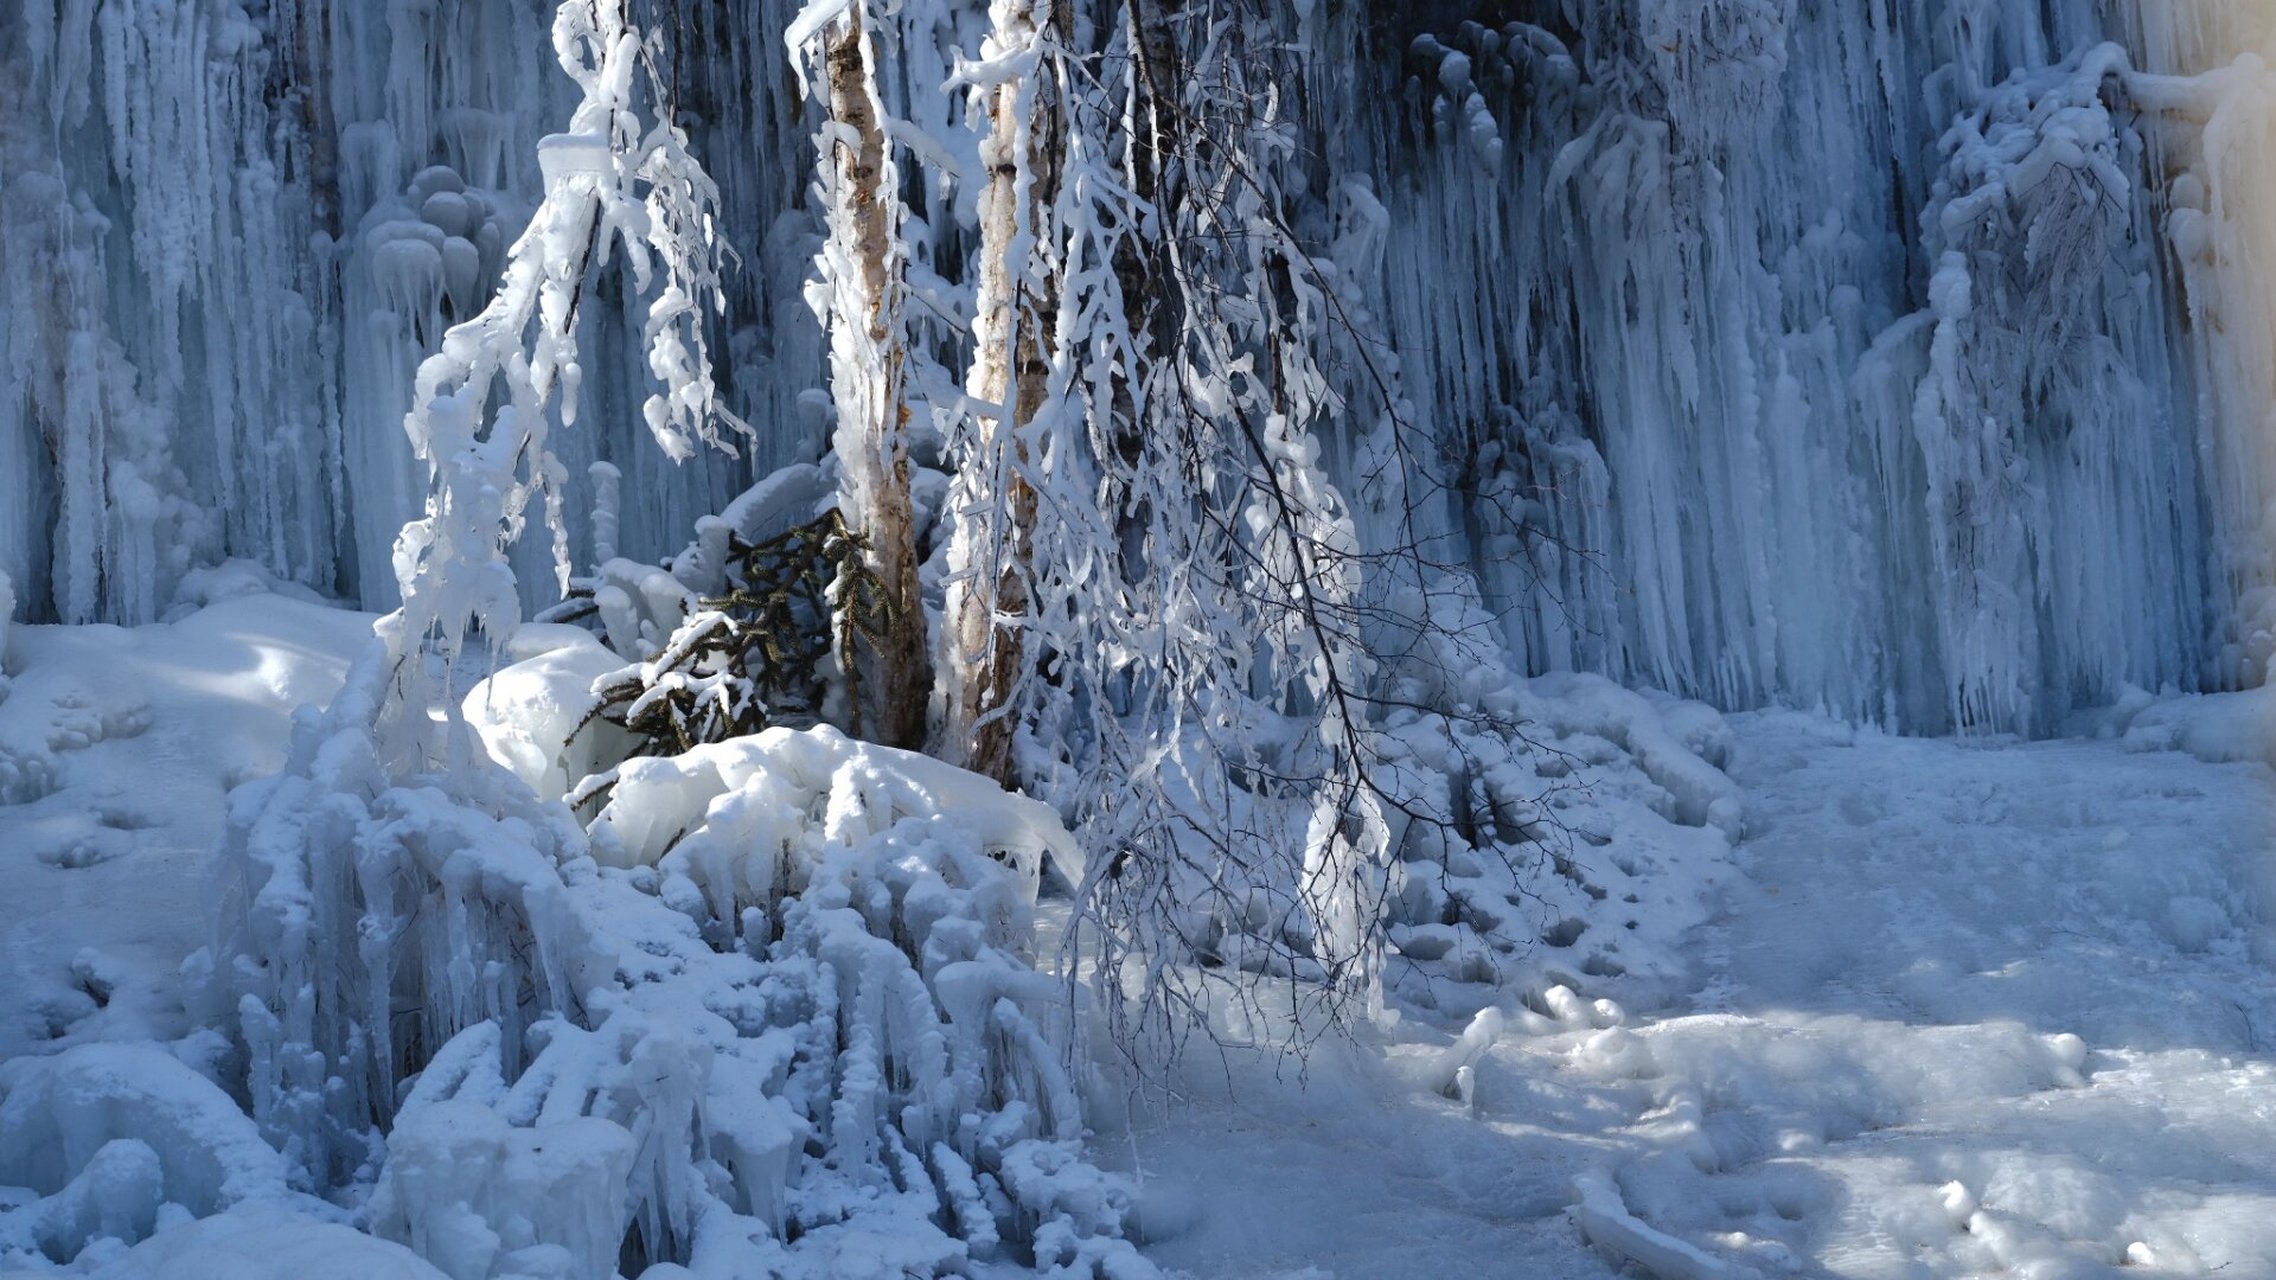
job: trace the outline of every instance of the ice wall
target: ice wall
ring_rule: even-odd
[[[2065,710],[2136,686],[2256,684],[2276,640],[2264,497],[2276,488],[2266,432],[2269,249],[2242,229],[2265,183],[2245,161],[2276,103],[2260,75],[2213,71],[2262,38],[2243,0],[1943,0],[1807,5],[1788,0],[1549,0],[1421,5],[1293,4],[1244,8],[1316,55],[1285,92],[1316,157],[1299,226],[1350,272],[1407,406],[1395,421],[1355,414],[1330,459],[1356,494],[1390,431],[1434,474],[1407,478],[1440,539],[1477,564],[1513,647],[1532,670],[1590,669],[1732,707],[1777,699],[1915,729],[2056,729]],[[7,0],[0,15],[0,561],[30,618],[140,620],[164,610],[185,567],[230,555],[374,606],[393,603],[389,555],[420,484],[400,428],[414,366],[446,325],[478,308],[538,189],[534,146],[571,91],[547,59],[543,0]],[[722,186],[731,308],[719,341],[728,403],[761,433],[752,456],[671,464],[642,440],[638,351],[617,283],[604,278],[583,303],[586,414],[556,440],[569,475],[573,553],[590,560],[588,462],[623,472],[621,555],[658,560],[754,476],[819,449],[820,336],[798,293],[813,256],[810,120],[780,47],[792,0],[640,8],[670,39],[669,79],[694,142]],[[926,268],[956,288],[963,194],[938,181],[921,193]],[[947,27],[902,33],[912,82],[886,91],[921,103],[968,39]],[[1098,0],[1079,38],[1104,47],[1121,31],[1116,6]],[[542,538],[519,562],[532,605],[549,581]]]
[[[551,62],[545,0],[148,0],[9,0],[0,13],[0,279],[0,568],[20,582],[28,617],[134,622],[163,611],[183,570],[227,555],[251,558],[294,580],[378,607],[393,603],[393,538],[425,498],[402,427],[415,368],[449,323],[479,310],[539,191],[535,143],[571,106],[573,87]],[[787,415],[818,361],[793,337],[780,358],[765,320],[797,286],[767,265],[804,256],[766,252],[775,219],[798,200],[806,151],[789,146],[796,94],[757,68],[759,30],[780,30],[786,6],[767,0],[706,16],[732,32],[680,32],[687,43],[728,53],[679,60],[683,110],[704,123],[736,203],[731,237],[744,258],[732,379],[743,409]],[[589,461],[610,459],[641,496],[619,535],[628,553],[660,555],[776,458],[766,447],[737,465],[675,466],[641,443],[639,352],[616,280],[604,277],[580,309],[589,348],[621,363],[589,373],[590,423],[560,451],[580,485]]]
[[[1620,5],[1519,5],[1525,19],[1490,28],[1449,13],[1407,22],[1314,11],[1321,47],[1374,43],[1378,57],[1317,64],[1307,114],[1334,169],[1375,173],[1390,214],[1379,287],[1421,433],[1436,442],[1511,641],[1532,668],[1597,670],[1734,707],[1775,699],[1911,728],[2052,731],[2069,708],[2113,699],[2124,684],[2194,688],[2259,682],[2266,660],[2265,381],[2241,387],[2225,355],[2264,305],[2205,236],[2248,213],[2242,198],[2206,212],[2206,195],[2203,121],[2224,110],[2235,130],[2265,129],[2266,87],[2225,86],[2182,108],[2167,74],[2199,72],[2256,43],[2248,6],[1985,3],[1798,5],[1786,0],[1636,0]],[[2227,306],[2217,324],[2190,309],[2217,292]]]

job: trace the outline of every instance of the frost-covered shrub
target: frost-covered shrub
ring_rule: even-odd
[[[1131,1191],[1083,1162],[1080,1083],[1069,1073],[1070,991],[1029,963],[1031,903],[1046,858],[1079,877],[1072,844],[1050,810],[934,760],[853,742],[831,729],[782,730],[626,764],[589,840],[563,809],[488,765],[396,780],[380,764],[367,695],[386,682],[375,651],[329,720],[304,716],[286,774],[239,791],[219,857],[232,897],[214,953],[207,1008],[232,1015],[254,1115],[307,1186],[373,1188],[374,1225],[455,1277],[604,1274],[620,1258],[684,1264],[700,1275],[901,1275],[995,1256],[1113,1277],[1148,1273],[1119,1234]],[[544,654],[494,679],[576,681],[576,671]],[[546,706],[545,699],[490,699],[478,688],[470,705]]]
[[[725,531],[727,542],[716,575],[721,587],[700,598],[659,649],[596,683],[594,716],[631,734],[641,754],[671,754],[757,732],[772,724],[814,724],[833,708],[843,710],[859,733],[858,652],[873,649],[890,628],[892,604],[867,562],[863,537],[835,509],[759,543],[746,542],[721,522],[708,522],[702,532]]]

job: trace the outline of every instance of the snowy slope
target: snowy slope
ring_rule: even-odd
[[[1299,1091],[1294,1061],[1202,1050],[1179,1079],[1188,1101],[1133,1123],[1126,1156],[1151,1179],[1139,1222],[1158,1261],[1194,1277],[1544,1276],[1793,1274],[1869,1278],[1970,1276],[2276,1275],[2276,983],[2270,983],[2269,816],[2276,785],[2262,764],[2211,765],[2182,754],[2129,752],[2115,741],[1991,745],[1887,738],[1787,712],[1740,719],[1735,774],[1748,791],[1749,834],[1720,916],[1692,936],[1694,995],[1620,1018],[1556,997],[1567,1024],[1522,1013],[1476,1063],[1469,1103],[1432,1093],[1451,1035],[1412,1018],[1366,1050],[1321,1049]]]
[[[2250,703],[2188,699],[2129,709],[2130,737],[2034,744],[1897,739],[1787,712],[1737,718],[1727,757],[1747,812],[1735,868],[1708,848],[1668,862],[1675,826],[1636,802],[1652,785],[1613,755],[1586,770],[1582,815],[1619,822],[1603,852],[1663,847],[1636,881],[1655,961],[1618,977],[1576,973],[1560,950],[1540,944],[1505,966],[1512,984],[1465,1037],[1450,1011],[1408,1006],[1384,1025],[1292,1055],[1280,1046],[1298,1018],[1283,987],[1219,1008],[1220,1047],[1195,1041],[1167,1076],[1107,1089],[1089,1107],[1098,1155],[1143,1180],[1130,1234],[1170,1273],[1237,1280],[1434,1275],[1579,1277],[1792,1274],[1864,1277],[2276,1274],[2276,1013],[2268,766],[2147,749],[2176,740],[2218,757]],[[65,1072],[5,1070],[14,1126],[43,1124],[27,1090],[93,1086],[122,1069],[184,1121],[128,1105],[114,1122],[143,1135],[91,1164],[90,1189],[121,1188],[181,1157],[168,1131],[242,1144],[253,1130],[220,1095],[149,1042],[185,1033],[176,962],[208,937],[200,854],[216,832],[223,785],[275,767],[290,703],[326,694],[367,632],[366,616],[255,594],[143,629],[17,627],[10,639],[11,690],[0,706],[11,792],[0,812],[0,858],[28,892],[7,898],[7,1059],[66,1063]],[[412,1255],[331,1222],[277,1180],[222,1214],[139,1247],[91,1247],[77,1268],[108,1276],[245,1275],[249,1253],[275,1264],[363,1251],[374,1274],[427,1275]],[[1553,685],[1533,692],[1549,723],[1603,725],[1610,692]]]
[[[210,884],[202,860],[221,828],[226,790],[281,765],[292,711],[333,694],[350,658],[370,640],[370,617],[281,595],[241,594],[174,622],[141,628],[17,626],[6,650],[7,685],[0,687],[0,875],[11,888],[0,899],[0,1059],[88,1040],[170,1037],[184,1033],[176,968],[190,951],[208,941]],[[216,585],[258,582],[257,576],[213,575]]]

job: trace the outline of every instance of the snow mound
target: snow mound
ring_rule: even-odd
[[[163,1231],[94,1271],[91,1280],[292,1280],[323,1276],[370,1280],[443,1280],[444,1274],[406,1249],[330,1221],[265,1205],[235,1209]]]
[[[464,700],[463,713],[491,755],[539,795],[565,795],[573,785],[625,756],[631,740],[620,728],[590,715],[594,683],[619,671],[624,661],[582,628],[558,624],[527,624],[517,629],[503,652],[512,664],[479,683]]]
[[[2267,687],[2241,692],[2167,698],[2135,709],[2122,706],[2114,719],[2128,751],[2178,750],[2210,763],[2263,762],[2276,766],[2276,688]]]
[[[742,907],[780,898],[786,872],[803,884],[808,872],[797,864],[820,857],[820,850],[886,834],[907,819],[930,827],[929,839],[965,841],[1003,863],[1030,894],[1046,859],[1071,884],[1081,878],[1081,855],[1051,809],[930,757],[860,744],[825,726],[802,732],[777,727],[745,739],[700,746],[678,757],[631,759],[619,767],[609,801],[594,826],[597,856],[620,865],[657,865],[670,856],[667,872],[682,870],[703,887],[719,920],[734,920]]]
[[[242,1203],[288,1199],[286,1164],[227,1093],[155,1044],[98,1044],[73,1047],[51,1056],[19,1058],[0,1066],[0,1185],[27,1188],[38,1198],[0,1211],[0,1249],[36,1250],[66,1262],[96,1239],[136,1243],[152,1234],[163,1210],[203,1217]]]

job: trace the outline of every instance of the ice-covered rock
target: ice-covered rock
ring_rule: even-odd
[[[358,1280],[449,1280],[445,1274],[403,1247],[325,1218],[267,1206],[242,1208],[173,1226],[94,1270],[92,1280],[142,1280],[162,1276],[169,1280],[298,1280],[317,1275],[354,1277]]]
[[[35,1248],[52,1258],[68,1261],[94,1240],[110,1239],[132,1245],[153,1234],[165,1207],[201,1217],[246,1204],[289,1204],[299,1199],[288,1187],[288,1166],[229,1095],[155,1044],[84,1044],[47,1057],[23,1057],[0,1065],[0,1185],[29,1188],[39,1199],[0,1211],[0,1248]]]

